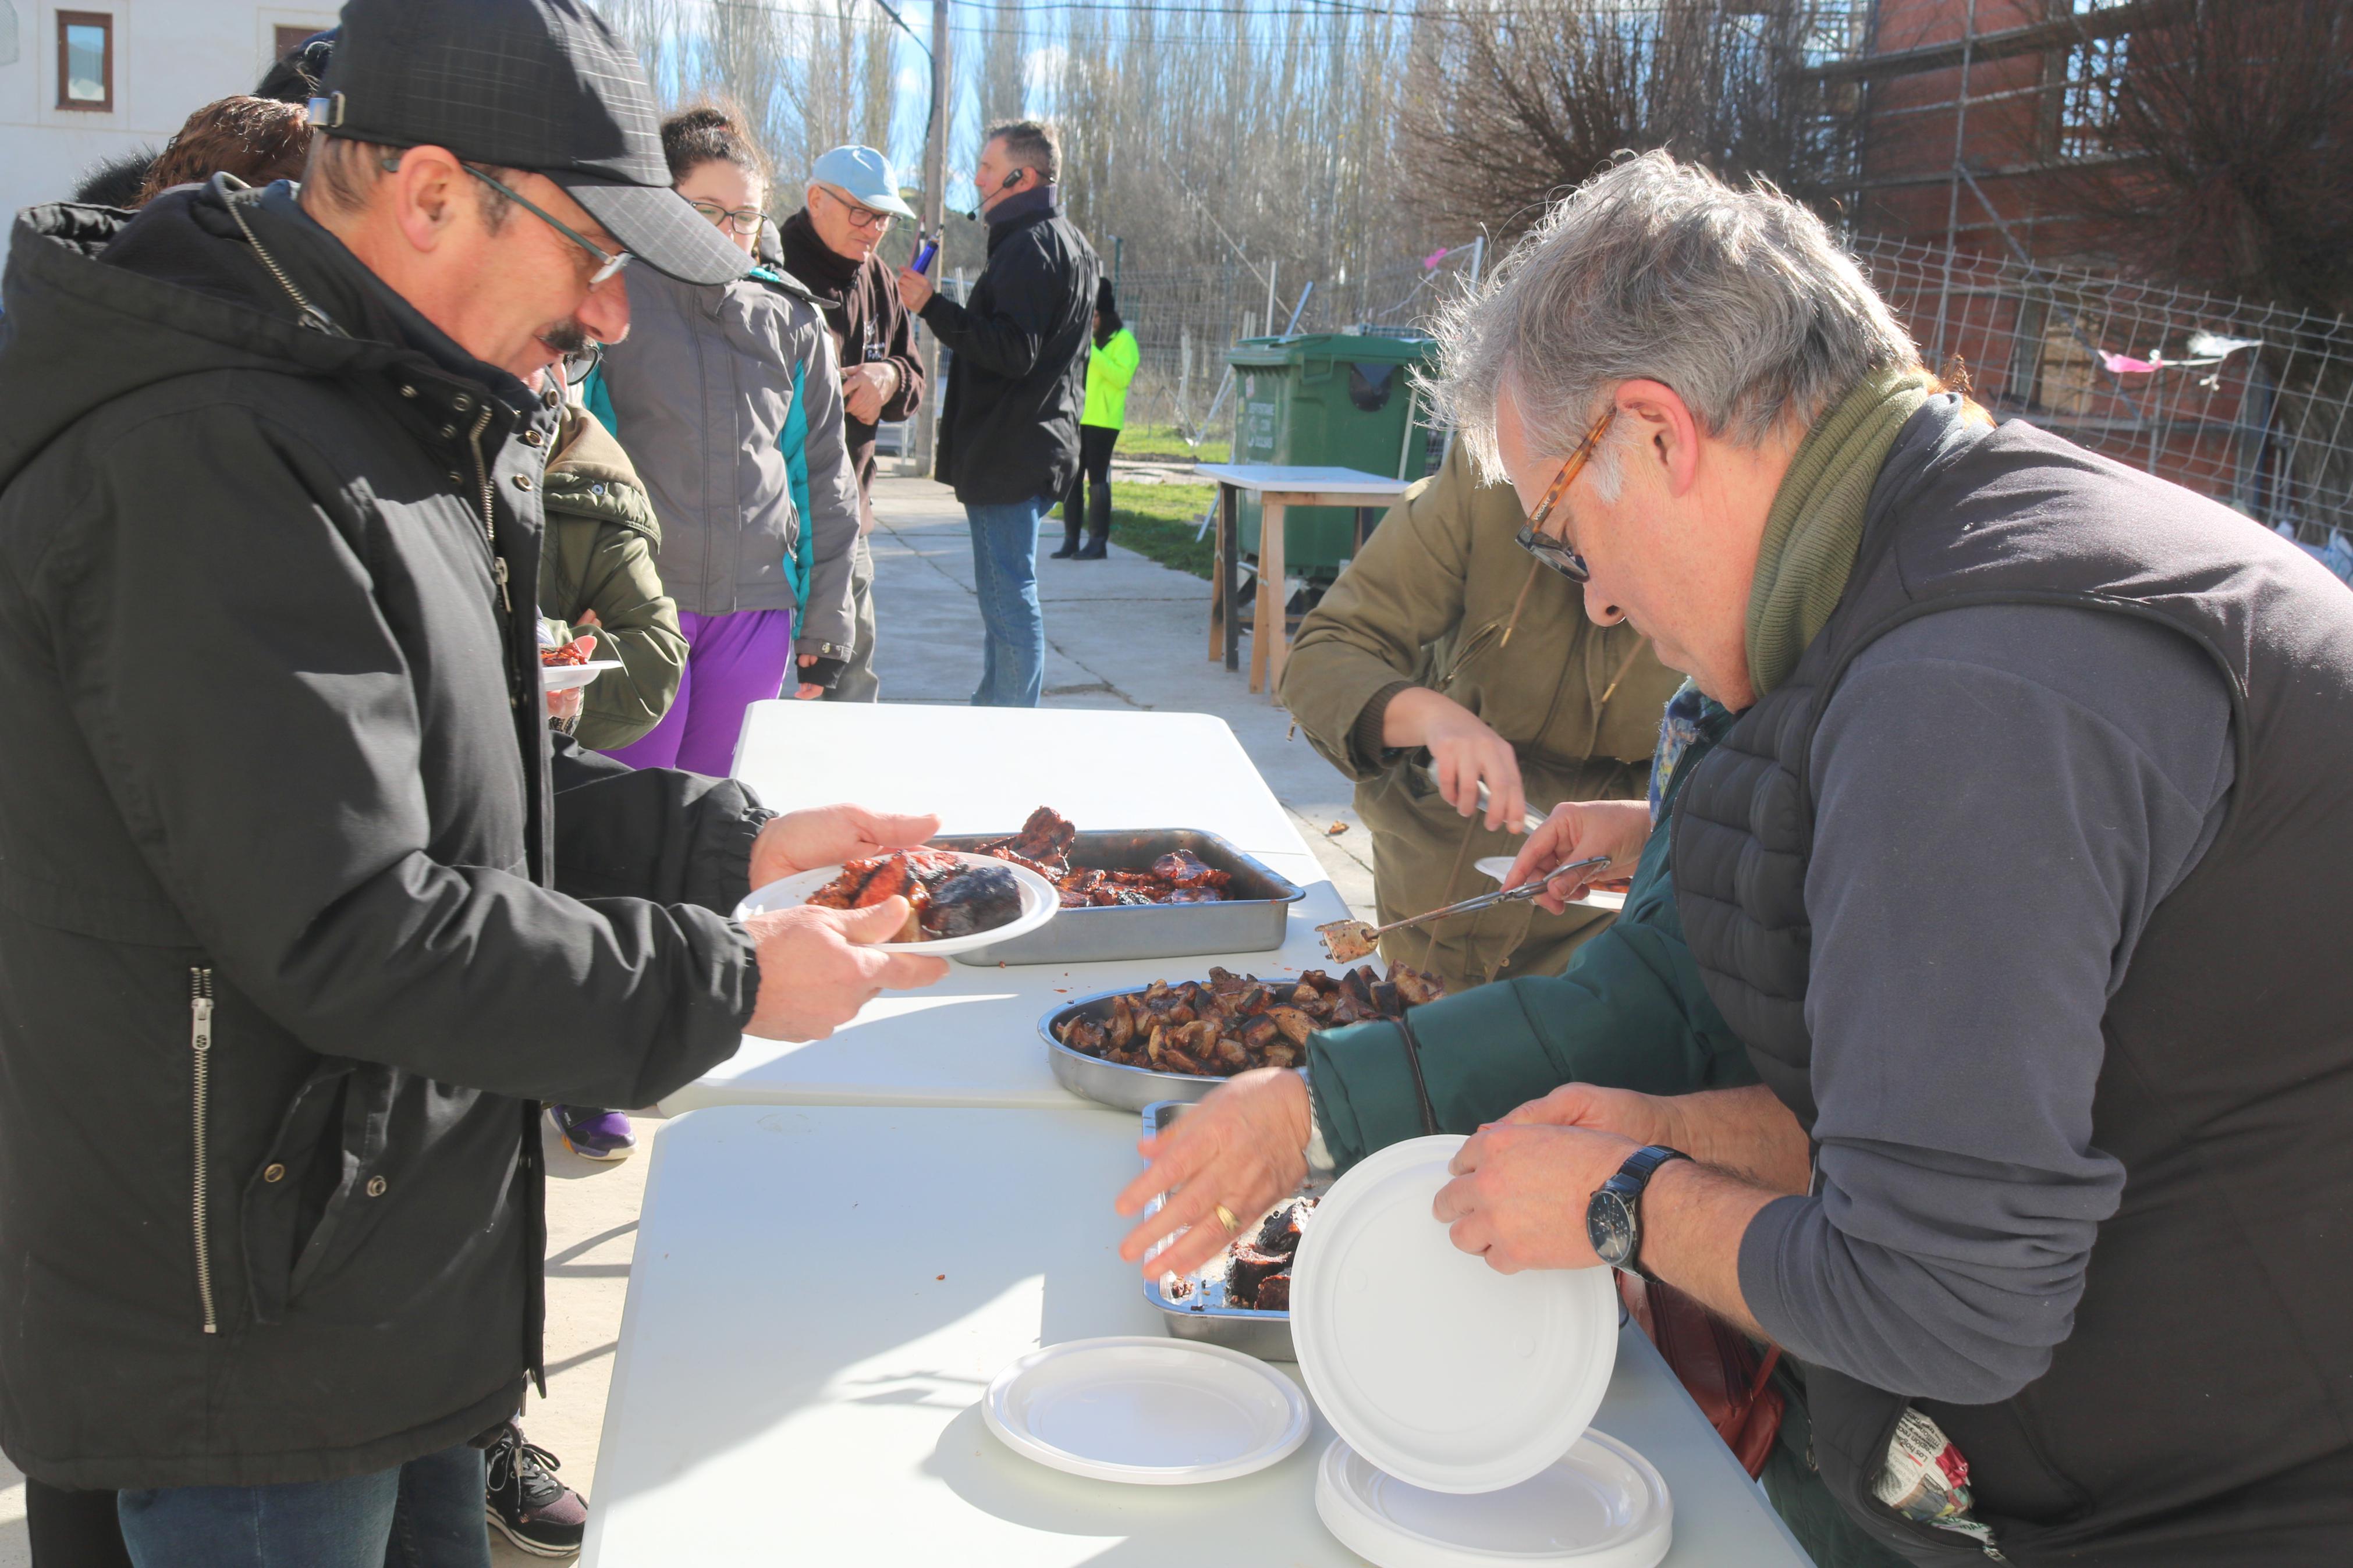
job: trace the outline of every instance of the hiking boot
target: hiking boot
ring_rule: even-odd
[[[582,1547],[587,1514],[585,1500],[554,1478],[560,1462],[552,1455],[525,1439],[518,1423],[511,1420],[487,1447],[486,1520],[525,1553],[552,1558],[575,1555]]]
[[[616,1162],[628,1158],[637,1145],[628,1118],[622,1112],[560,1105],[549,1106],[550,1116],[564,1144],[579,1157],[600,1162]]]

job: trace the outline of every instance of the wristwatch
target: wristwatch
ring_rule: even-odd
[[[1650,1278],[1638,1262],[1641,1240],[1640,1201],[1649,1181],[1659,1168],[1672,1161],[1691,1159],[1689,1155],[1664,1146],[1647,1146],[1632,1155],[1590,1196],[1586,1218],[1589,1242],[1600,1262]]]

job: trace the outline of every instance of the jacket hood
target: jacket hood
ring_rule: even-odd
[[[95,407],[154,384],[186,374],[239,368],[334,377],[386,351],[383,345],[330,335],[302,325],[292,301],[263,268],[226,209],[206,202],[208,188],[163,196],[140,214],[63,203],[32,207],[16,216],[1,289],[8,331],[0,344],[0,486],[5,486],[53,438]]]
[[[136,214],[68,203],[32,207],[16,216],[1,289],[6,332],[0,339],[0,486],[4,486],[63,430],[101,405],[177,376],[238,369],[331,379],[412,363],[419,374],[470,381],[510,401],[530,396],[512,376],[473,361],[380,283],[297,208],[288,183],[254,194],[229,176],[216,175],[209,184],[167,193]],[[330,327],[308,320],[249,241],[227,203],[233,194],[269,252],[341,325]]]
[[[642,483],[626,450],[596,416],[576,404],[565,406],[554,452],[545,471],[543,488],[543,505],[550,513],[568,513],[628,528],[647,537],[658,551],[661,541],[660,529]]]

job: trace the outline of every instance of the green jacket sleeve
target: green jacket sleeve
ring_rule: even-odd
[[[1376,696],[1414,677],[1425,647],[1455,628],[1462,616],[1470,553],[1469,484],[1458,474],[1444,473],[1408,492],[1389,511],[1302,626],[1284,674],[1280,699],[1315,749],[1354,781],[1379,773],[1384,761],[1351,742],[1360,715]],[[1467,462],[1460,442],[1448,459],[1449,468]]]
[[[1568,1082],[1586,1082],[1665,1096],[1756,1082],[1745,1052],[1709,998],[1683,934],[1666,869],[1666,835],[1662,826],[1651,835],[1621,918],[1579,950],[1565,974],[1497,982],[1413,1010],[1412,1020],[1430,1100],[1442,1131],[1465,1134]],[[1373,1151],[1424,1132],[1401,1030],[1393,1023],[1362,1025],[1310,1037],[1308,1077],[1326,1145],[1343,1171]]]
[[[688,650],[673,600],[663,592],[648,540],[633,529],[602,524],[582,584],[581,605],[595,612],[601,625],[591,629],[598,638],[597,656],[619,658],[624,668],[606,673],[588,686],[575,735],[583,747],[607,752],[631,743],[651,731],[667,712],[680,687]]]

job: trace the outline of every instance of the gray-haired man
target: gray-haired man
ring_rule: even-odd
[[[1759,1086],[1662,1097],[1574,1083],[1506,1113],[1451,1056],[1430,1086],[1440,1121],[1473,1135],[1436,1206],[1458,1245],[1505,1270],[1619,1264],[1673,1283],[1801,1363],[1820,1475],[1856,1524],[1906,1559],[2147,1565],[2338,1562],[2353,1524],[2352,1232],[2353,974],[2336,939],[2353,865],[2353,597],[2295,548],[2222,508],[1940,392],[1860,271],[1803,208],[1654,155],[1620,164],[1563,201],[1446,329],[1446,409],[1530,509],[1529,547],[1584,587],[1589,616],[1634,623],[1697,687],[1669,796],[1672,892],[1707,995],[1745,1047]],[[1152,1181],[1183,1192],[1126,1249],[1220,1203],[1242,1213],[1314,1131],[1345,1162],[1368,1142],[1344,1040],[1315,1053],[1313,1129],[1295,1089],[1236,1083],[1233,1111],[1187,1118],[1225,1135],[1160,1150]],[[1905,1497],[1903,1442],[1960,1455],[1975,1498],[1957,1517]],[[1515,878],[1587,853],[1588,816],[1568,812],[1531,838]],[[1184,1268],[1216,1239],[1204,1226],[1154,1266]]]

